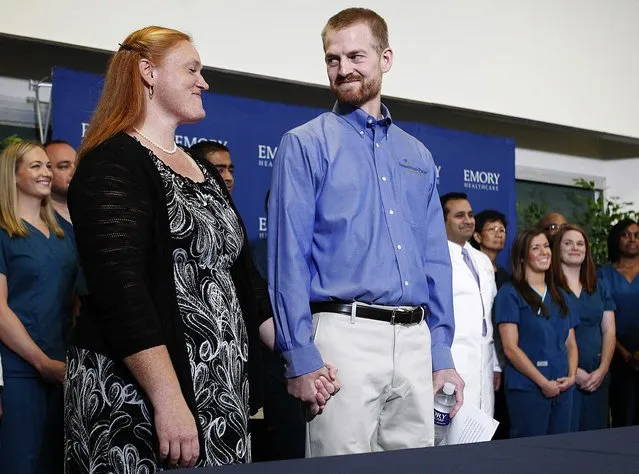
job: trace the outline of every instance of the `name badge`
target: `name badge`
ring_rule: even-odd
[[[536,364],[537,367],[548,367],[548,361],[537,361]]]

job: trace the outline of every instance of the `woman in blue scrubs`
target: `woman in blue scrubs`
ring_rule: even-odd
[[[569,310],[577,315],[580,321],[575,331],[579,357],[573,401],[571,431],[580,431],[607,428],[609,411],[608,400],[609,380],[608,373],[615,347],[615,305],[604,282],[597,278],[595,266],[590,250],[588,239],[584,231],[577,226],[567,225],[560,230],[554,238],[552,263],[553,273],[558,286],[564,290]]]
[[[639,277],[639,225],[633,220],[627,219],[619,222],[611,230],[608,237],[608,255],[611,263],[600,269],[599,276],[605,281],[616,306],[616,350],[610,368],[611,377],[610,396],[610,404],[613,427],[639,425]]]
[[[76,275],[76,260],[72,244],[57,223],[49,199],[51,188],[51,174],[49,160],[42,146],[29,142],[21,142],[8,146],[0,155],[0,352],[4,374],[4,389],[1,395],[4,412],[0,424],[0,472],[22,474],[63,472],[63,415],[62,384],[64,379],[66,342],[70,318],[72,293]]]
[[[552,254],[547,237],[541,229],[528,229],[517,235],[512,248],[512,281],[502,286],[495,299],[495,313],[507,361],[505,369],[505,390],[511,425],[510,438],[569,432],[572,403],[572,392],[577,368],[578,352],[573,328],[577,325],[576,317],[570,315],[560,288],[556,288],[550,267]]]

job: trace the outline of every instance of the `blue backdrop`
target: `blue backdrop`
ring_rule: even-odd
[[[268,102],[207,92],[203,94],[203,104],[208,116],[200,123],[178,127],[176,143],[187,146],[202,140],[215,140],[229,146],[235,167],[235,186],[233,197],[246,225],[251,242],[266,238],[265,196],[269,187],[273,160],[281,137],[285,132],[315,117],[331,108],[333,104],[326,104],[326,110]],[[495,209],[505,214],[509,222],[507,250],[515,234],[516,222],[515,197],[515,145],[511,139],[483,136],[439,128],[419,123],[397,121],[398,125],[424,143],[433,155],[437,167],[440,194],[456,191],[466,192],[475,213],[485,209]],[[65,140],[77,147],[80,143],[99,98],[102,87],[102,76],[55,67],[52,77],[52,104],[53,138]],[[506,265],[508,251],[500,253],[499,262]]]

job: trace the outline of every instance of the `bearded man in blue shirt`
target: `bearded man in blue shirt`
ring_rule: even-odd
[[[322,33],[329,82],[337,100],[333,110],[289,132],[283,136],[275,159],[269,207],[268,250],[269,291],[275,314],[277,346],[285,361],[289,393],[308,404],[315,416],[307,425],[306,456],[311,457],[433,446],[433,394],[448,381],[455,383],[457,399],[453,417],[463,402],[463,382],[455,370],[450,350],[454,334],[451,266],[442,212],[436,187],[436,169],[430,152],[418,140],[397,127],[386,106],[381,103],[382,75],[391,69],[393,59],[386,22],[372,10],[351,7],[330,18]],[[341,392],[330,396],[332,379],[331,364],[337,366]]]

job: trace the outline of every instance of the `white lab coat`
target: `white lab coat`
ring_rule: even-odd
[[[455,322],[455,333],[451,350],[456,369],[465,382],[464,397],[464,404],[471,404],[493,417],[494,406],[493,372],[501,372],[494,348],[491,312],[494,299],[497,292],[492,264],[487,256],[466,243],[465,247],[469,253],[480,279],[481,295],[473,274],[463,259],[461,245],[448,241],[452,266],[453,284],[453,298]],[[484,308],[487,327],[487,335],[482,337],[482,303]]]

